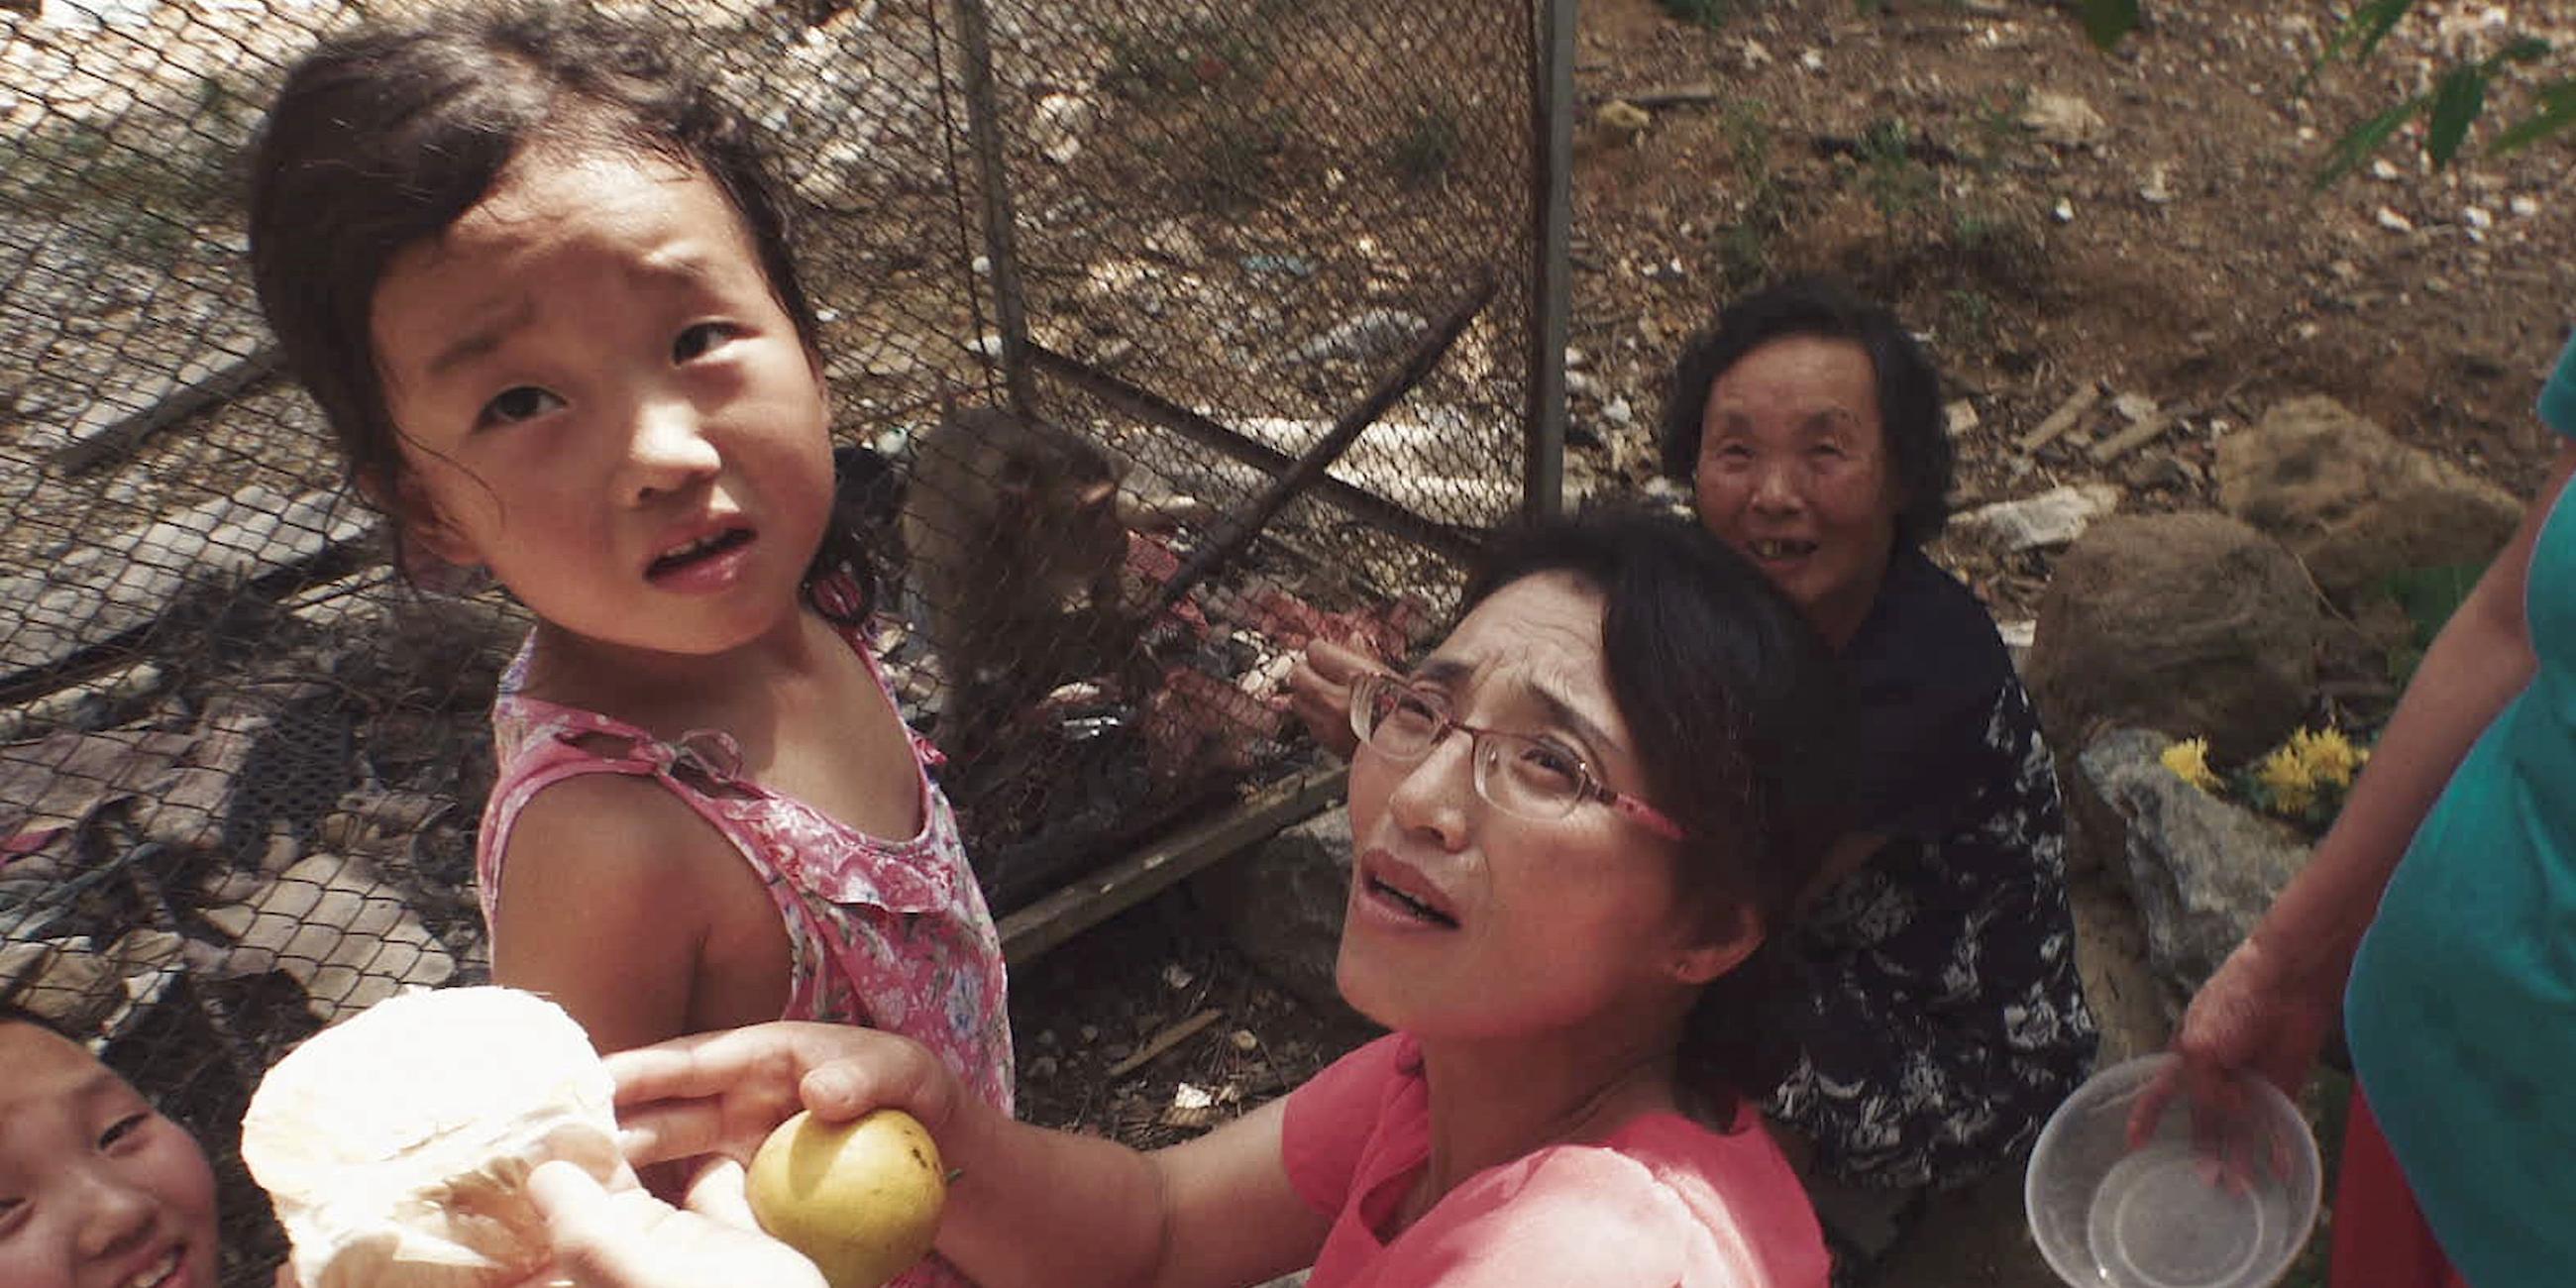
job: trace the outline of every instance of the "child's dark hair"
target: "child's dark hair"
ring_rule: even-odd
[[[1665,474],[1686,485],[1692,483],[1701,449],[1708,398],[1717,379],[1752,351],[1773,340],[1802,335],[1855,342],[1866,352],[1873,366],[1881,428],[1902,502],[1894,526],[1899,543],[1921,545],[1937,537],[1946,523],[1955,452],[1946,430],[1937,371],[1922,347],[1888,309],[1825,277],[1792,278],[1742,297],[1724,306],[1714,324],[1688,341],[1677,358],[1664,403],[1660,450]]]
[[[819,326],[795,267],[789,212],[754,124],[674,56],[664,32],[567,6],[447,10],[411,24],[366,27],[325,41],[291,69],[248,159],[250,251],[258,297],[290,369],[325,412],[352,480],[400,527],[401,431],[391,420],[370,327],[373,298],[390,261],[405,247],[436,237],[487,196],[509,163],[540,143],[628,150],[688,165],[714,181],[744,223],[772,293],[793,322],[811,360],[820,357]],[[833,527],[808,577],[844,570],[867,586],[867,565],[850,533]]]
[[[1794,903],[1819,870],[1828,847],[1845,830],[1856,708],[1835,659],[1795,605],[1719,539],[1686,519],[1624,507],[1523,527],[1500,538],[1465,596],[1469,608],[1510,582],[1547,573],[1569,573],[1604,598],[1603,658],[1611,694],[1633,737],[1649,800],[1686,830],[1678,872],[1683,895],[1714,908],[1751,907],[1767,934],[1760,948],[1704,990],[1688,1019],[1679,1058],[1683,1082],[1725,1114],[1738,1096],[1760,1098],[1776,1087],[1796,1049],[1804,983],[1784,943]]]

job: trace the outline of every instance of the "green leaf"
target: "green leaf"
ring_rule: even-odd
[[[2526,64],[2537,62],[2549,54],[2552,47],[2546,40],[2525,36],[2515,39],[2485,61],[2486,66],[2492,70],[2507,62]]]
[[[2383,584],[2407,616],[2414,629],[2415,648],[2427,648],[2470,593],[2486,569],[2485,561],[2402,570],[2389,575]]]
[[[2082,23],[2090,39],[2099,49],[2110,50],[2139,25],[2141,18],[2138,0],[2077,0]]]
[[[2539,95],[2541,106],[2533,115],[2508,127],[2495,138],[2491,151],[2496,155],[2508,154],[2538,140],[2576,125],[2576,77],[2543,88]]]
[[[2330,148],[2317,176],[2312,181],[2312,189],[2323,189],[2358,167],[2384,144],[2406,121],[2428,109],[2433,101],[2429,95],[2420,95],[2385,110],[2344,135]]]
[[[2354,11],[2329,37],[2324,46],[2291,91],[2293,98],[2302,96],[2324,66],[2344,58],[2349,48],[2354,62],[2370,57],[2412,4],[2414,0],[2372,0]]]
[[[2370,58],[2394,27],[2412,6],[2413,0],[2373,0],[2356,11],[2348,26],[2359,29],[2360,42],[2354,56],[2356,62]]]
[[[2488,72],[2481,66],[2464,64],[2452,67],[2443,76],[2434,93],[2425,147],[2437,166],[2445,165],[2455,156],[2471,125],[2483,107],[2488,81]]]

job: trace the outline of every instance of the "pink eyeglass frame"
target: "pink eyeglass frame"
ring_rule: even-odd
[[[1673,841],[1687,840],[1688,833],[1678,822],[1638,797],[1612,789],[1601,782],[1588,762],[1578,756],[1577,800],[1597,801],[1655,834]],[[1378,674],[1360,677],[1351,687],[1350,721],[1353,732],[1364,745],[1375,746],[1369,735],[1368,696],[1385,688],[1411,689],[1400,677]],[[1475,741],[1495,737],[1527,742],[1527,735],[1474,726],[1457,719],[1442,702],[1440,723],[1414,761],[1424,757],[1453,731],[1464,731]],[[1470,747],[1471,760],[1481,765],[1474,746]],[[1492,801],[1479,781],[1478,794]],[[1481,780],[1481,768],[1475,774]]]

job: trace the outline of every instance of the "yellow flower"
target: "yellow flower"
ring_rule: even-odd
[[[2193,738],[2172,743],[2161,755],[2161,763],[2179,778],[2205,792],[2215,793],[2220,788],[2220,781],[2206,763],[2208,746],[2206,738]]]
[[[2255,771],[2255,778],[2265,789],[2275,812],[2292,817],[2305,813],[2316,799],[2316,782],[2314,772],[2295,739],[2275,749],[2262,760]]]
[[[2306,766],[2313,781],[2320,784],[2329,783],[2338,788],[2348,788],[2361,765],[2367,761],[2367,752],[2353,746],[2341,731],[2330,728],[2315,732],[2302,730],[2292,736],[2291,744]]]

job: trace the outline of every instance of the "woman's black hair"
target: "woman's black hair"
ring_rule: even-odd
[[[1738,1096],[1761,1098],[1777,1087],[1797,1049],[1805,983],[1783,941],[1796,899],[1818,873],[1828,846],[1846,829],[1855,715],[1852,695],[1834,658],[1797,606],[1722,541],[1687,519],[1622,507],[1526,526],[1500,536],[1465,595],[1467,609],[1512,582],[1547,573],[1568,574],[1603,596],[1603,663],[1613,698],[1630,731],[1649,799],[1684,828],[1678,872],[1683,894],[1714,909],[1751,908],[1767,934],[1762,945],[1731,972],[1706,986],[1688,1018],[1680,1053],[1682,1081],[1724,1115]]]
[[[1811,336],[1855,342],[1869,355],[1874,371],[1881,426],[1901,499],[1894,527],[1899,543],[1919,545],[1937,537],[1946,523],[1955,454],[1945,426],[1939,375],[1922,347],[1890,311],[1828,278],[1802,277],[1781,282],[1726,304],[1712,326],[1686,342],[1676,360],[1664,403],[1660,445],[1664,474],[1685,485],[1692,484],[1699,459],[1709,395],[1717,379],[1746,355],[1770,341],[1793,336]]]
[[[362,28],[324,41],[292,67],[250,150],[249,251],[260,305],[291,370],[326,414],[350,476],[400,530],[401,433],[390,416],[372,334],[372,302],[389,263],[404,248],[435,238],[485,198],[511,162],[539,144],[630,151],[686,165],[714,182],[742,221],[768,283],[820,375],[820,326],[796,270],[789,214],[766,144],[750,120],[675,56],[665,34],[638,22],[561,5],[450,8],[409,23]],[[838,572],[860,579],[861,616],[873,586],[855,535],[835,524],[809,566],[808,588]]]

